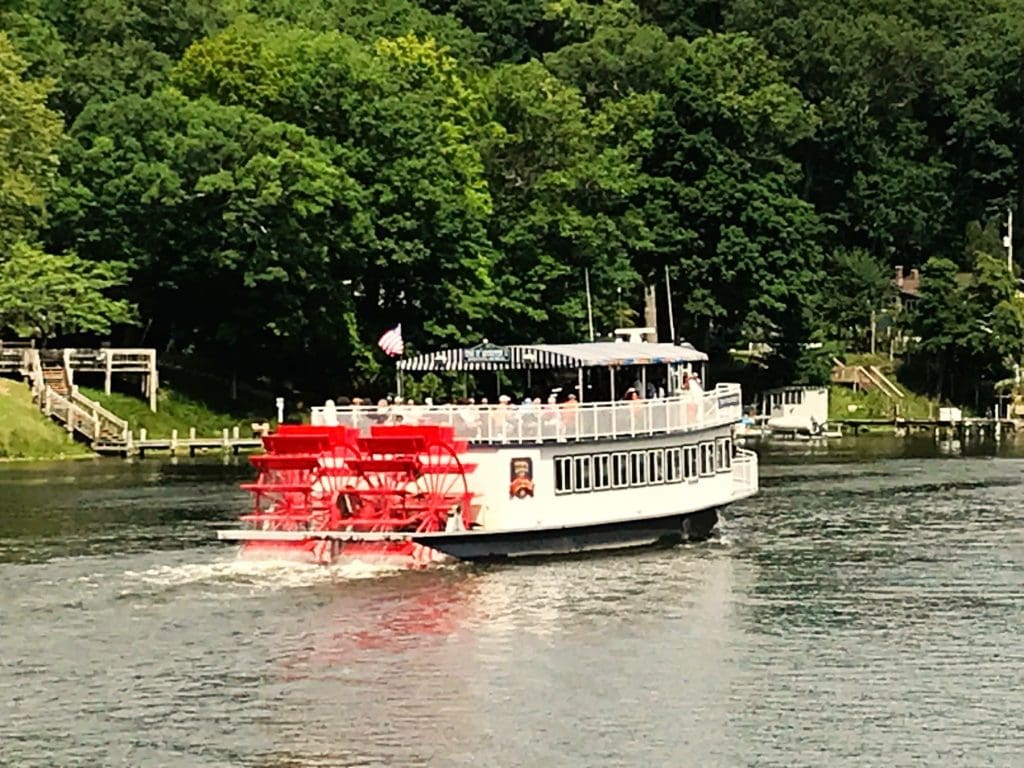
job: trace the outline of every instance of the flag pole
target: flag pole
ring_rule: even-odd
[[[667,302],[670,330],[670,342],[674,345],[677,341],[675,331],[674,318],[669,269],[667,263],[665,266],[665,275],[667,298]]]
[[[594,342],[595,338],[590,287],[589,274],[589,269],[585,267],[585,280],[588,320],[590,342]]]

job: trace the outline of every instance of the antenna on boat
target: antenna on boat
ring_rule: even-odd
[[[589,275],[589,269],[585,267],[585,281],[588,317],[589,335],[591,343],[595,341],[594,325],[593,320],[592,306],[590,286]]]
[[[667,298],[667,303],[670,331],[670,341],[673,345],[677,342],[674,322],[674,318],[672,296],[670,282],[670,277],[668,263],[665,266],[665,275]]]

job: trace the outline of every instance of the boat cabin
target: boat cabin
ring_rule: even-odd
[[[824,387],[789,386],[765,391],[760,396],[758,406],[758,416],[767,421],[769,427],[777,426],[781,428],[805,428],[810,429],[824,426],[828,422],[829,406],[829,396],[828,389]]]

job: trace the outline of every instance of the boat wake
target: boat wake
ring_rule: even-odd
[[[372,579],[391,574],[406,572],[404,568],[386,563],[365,562],[356,560],[340,561],[330,566],[316,566],[285,559],[249,559],[238,558],[214,562],[158,566],[142,571],[125,571],[125,578],[160,588],[173,588],[192,585],[224,585],[248,587],[252,589],[272,591],[363,579]]]

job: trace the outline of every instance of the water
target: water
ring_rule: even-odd
[[[764,458],[762,495],[731,508],[719,538],[704,544],[626,556],[588,558],[521,567],[461,567],[422,573],[239,563],[211,531],[234,516],[246,498],[233,486],[249,474],[243,464],[112,461],[0,467],[0,765],[5,766],[636,766],[1024,766],[1024,641],[1024,460],[1011,457],[928,458],[933,448],[868,440],[820,452],[796,446]]]

